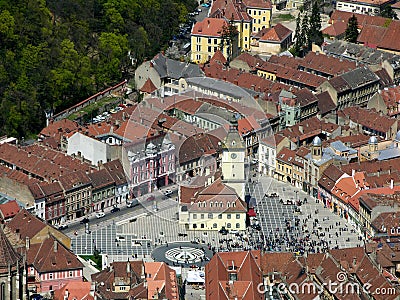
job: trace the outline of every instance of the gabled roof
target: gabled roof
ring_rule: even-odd
[[[226,19],[208,18],[203,19],[205,20],[195,23],[195,24],[192,30],[192,35],[196,35],[210,37],[221,37],[222,35],[222,30],[224,26],[228,26],[228,23],[224,20]]]
[[[38,273],[55,272],[71,270],[83,269],[83,265],[74,254],[55,238],[51,234],[50,236],[41,242],[42,243],[31,244],[27,250],[27,264],[33,266]]]
[[[21,209],[14,217],[11,221],[7,223],[7,226],[12,232],[20,234],[22,241],[27,237],[31,239],[39,232],[46,227],[46,224],[30,213],[26,209]]]
[[[338,37],[339,36],[344,35],[347,28],[347,23],[343,22],[335,22],[322,30],[322,34],[334,37]]]
[[[114,185],[115,183],[115,181],[114,180],[106,169],[102,169],[89,174],[88,173],[89,179],[90,177],[94,189],[99,189],[110,185]]]
[[[259,41],[262,42],[271,42],[280,43],[284,41],[292,32],[291,30],[280,23],[279,23],[272,27],[273,28],[268,28]]]
[[[149,77],[140,89],[141,92],[144,92],[150,94],[156,90],[157,90],[157,88],[154,84],[150,78]]]
[[[224,64],[228,61],[227,60],[224,56],[222,52],[219,50],[217,50],[214,54],[210,60],[210,63],[216,62],[217,63]]]
[[[182,62],[175,60],[167,58],[161,53],[158,53],[151,61],[153,68],[157,71],[161,78],[169,77],[175,79],[195,77],[203,76],[203,75],[198,65],[190,63]]]
[[[54,295],[53,299],[56,300],[65,300],[65,296],[67,292],[69,297],[68,299],[85,300],[92,300],[95,298],[90,294],[91,292],[91,287],[92,283],[90,282],[67,282],[63,287],[59,289],[54,291]]]
[[[3,204],[0,204],[0,218],[6,219],[14,217],[18,212],[19,212],[20,208],[16,200],[11,200],[13,201],[9,201]]]
[[[117,186],[122,185],[127,183],[127,175],[126,175],[122,164],[120,160],[116,159],[114,160],[103,164],[103,167],[108,170],[109,173]]]
[[[10,265],[14,271],[18,262],[19,264],[20,262],[20,266],[22,266],[22,258],[15,250],[9,241],[4,233],[2,224],[0,224],[0,273],[4,274],[8,272],[8,269]]]

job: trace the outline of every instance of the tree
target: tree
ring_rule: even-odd
[[[227,56],[228,63],[231,59],[236,53],[237,44],[238,32],[236,27],[234,24],[233,17],[226,26],[224,23],[222,30],[221,38],[222,38],[220,47],[221,53],[222,51],[223,53],[226,46]]]
[[[398,20],[397,14],[394,12],[391,6],[392,5],[387,5],[381,10],[380,15],[381,16],[387,18]]]
[[[352,43],[356,43],[359,34],[358,29],[358,22],[356,17],[353,13],[352,17],[349,18],[347,27],[345,33],[345,40]]]
[[[301,52],[301,56],[304,56],[308,51],[311,47],[310,46],[311,44],[309,38],[309,19],[307,15],[308,14],[305,14],[302,20],[301,27],[301,31],[302,43],[301,48],[302,46]]]
[[[303,45],[304,37],[302,36],[301,25],[301,13],[299,12],[297,16],[296,22],[295,37],[294,35],[295,42],[293,47],[290,52],[295,56],[300,56],[302,47]]]
[[[314,1],[312,8],[311,15],[309,21],[308,41],[310,45],[313,43],[319,46],[321,46],[323,42],[323,37],[321,29],[321,19],[319,7],[319,3],[318,1]]]

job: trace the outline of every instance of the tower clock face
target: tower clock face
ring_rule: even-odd
[[[233,153],[232,152],[231,157],[232,159],[236,159],[237,158],[237,154]]]

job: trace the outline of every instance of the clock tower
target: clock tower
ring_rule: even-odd
[[[227,185],[233,188],[242,200],[244,200],[246,178],[245,177],[245,155],[246,149],[243,140],[238,131],[237,124],[237,118],[238,117],[234,116],[231,122],[229,130],[225,139],[222,143],[222,153],[221,166],[222,170],[223,182]]]

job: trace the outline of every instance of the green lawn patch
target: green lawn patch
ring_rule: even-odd
[[[100,255],[80,255],[80,257],[87,261],[90,259],[91,260],[96,263],[96,266],[95,266],[98,270],[102,270],[102,256]]]
[[[283,21],[290,21],[295,19],[295,17],[290,14],[278,14],[280,15],[273,16],[274,20]]]

